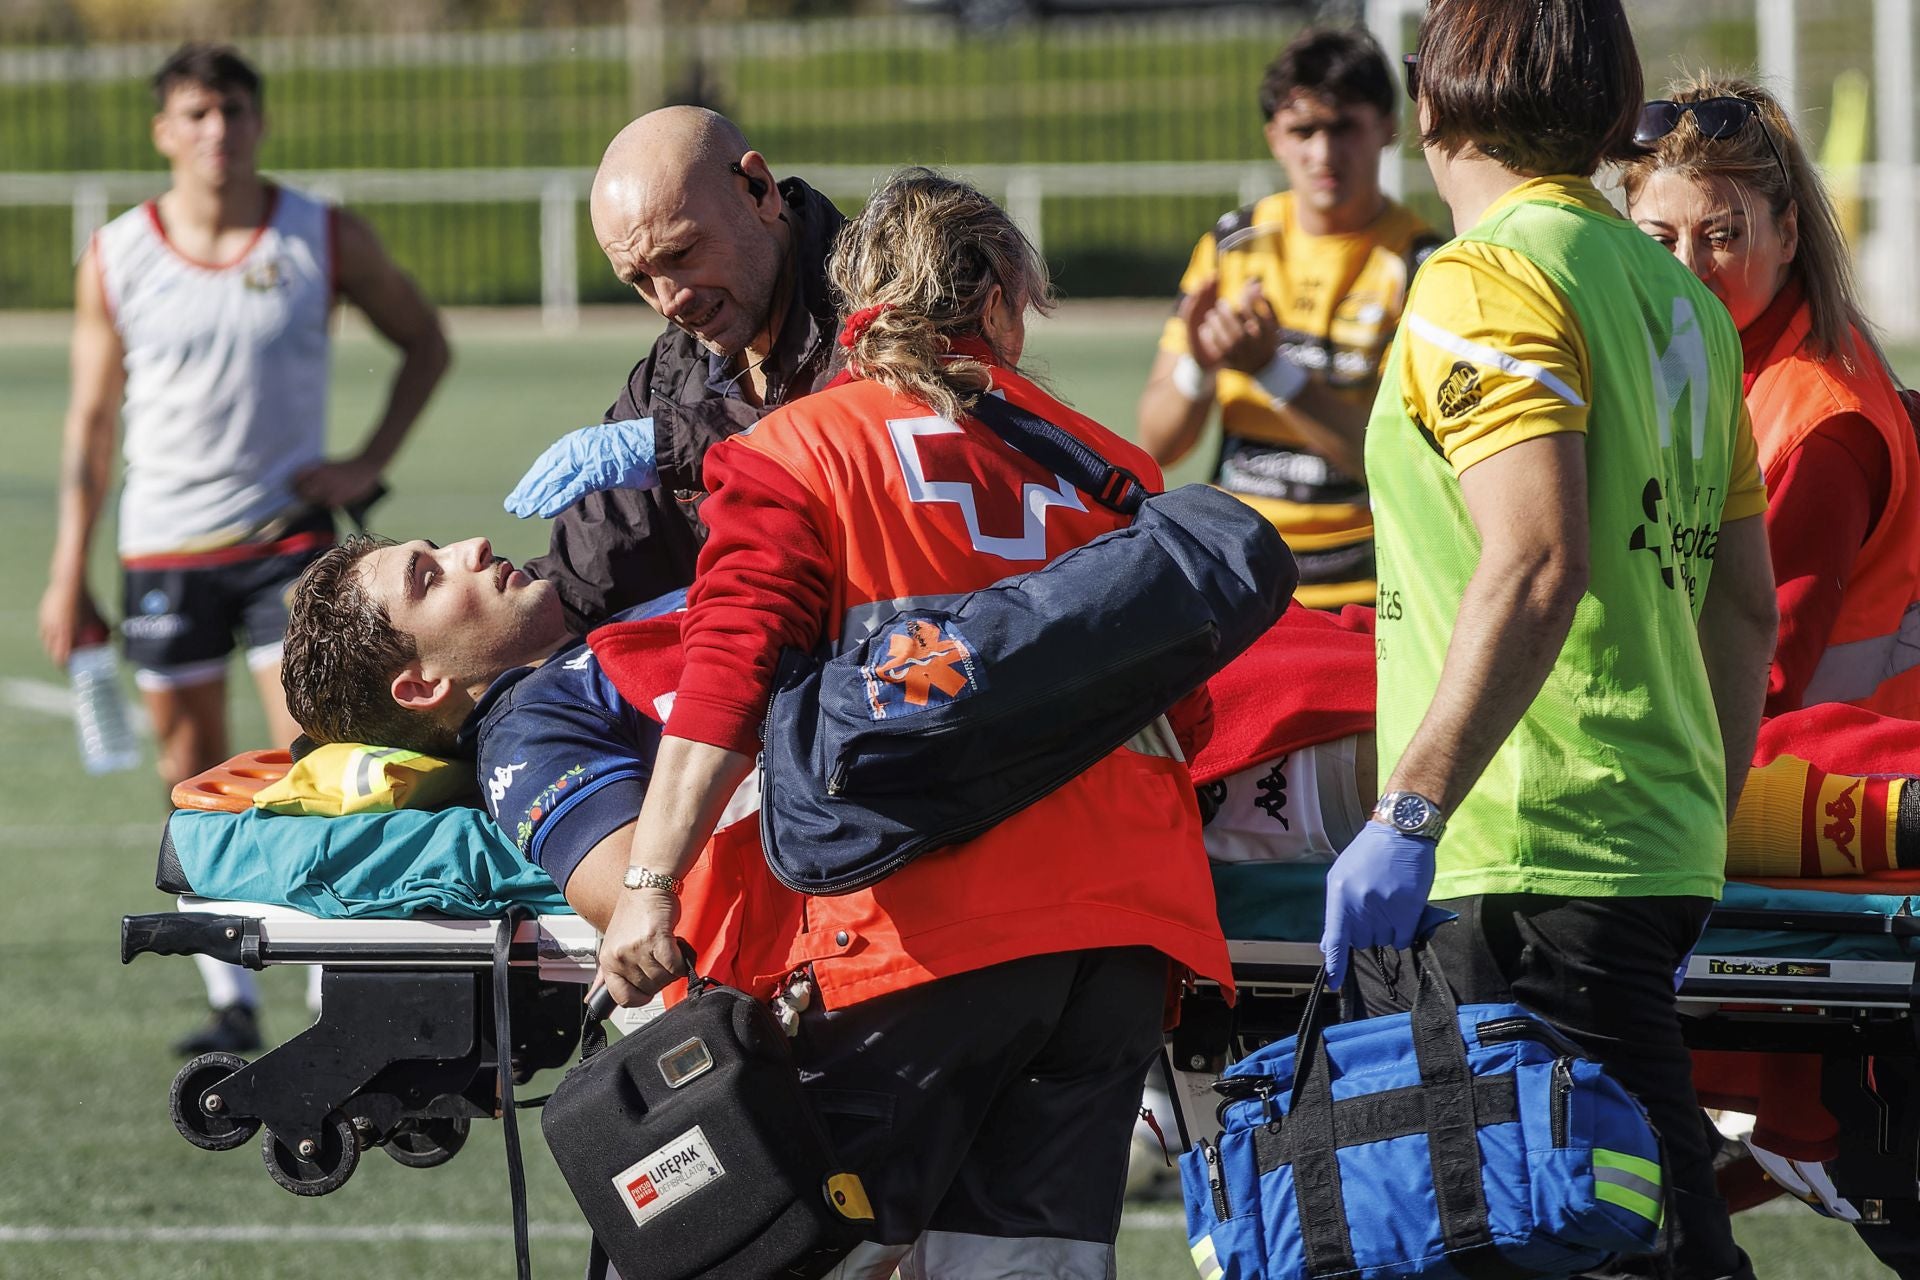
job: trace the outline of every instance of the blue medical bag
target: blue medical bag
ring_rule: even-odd
[[[1138,481],[1053,423],[985,395],[970,413],[1012,445],[1133,522],[1063,554],[1039,570],[1001,580],[942,609],[911,607],[886,618],[860,643],[830,659],[789,649],[775,675],[760,764],[762,844],[773,874],[792,889],[813,894],[846,893],[873,883],[920,854],[971,838],[1058,788],[1143,731],[1268,630],[1287,607],[1298,575],[1291,554],[1268,520],[1229,494],[1199,484],[1149,497]]]
[[[1657,1138],[1637,1100],[1554,1029],[1516,1004],[1457,1005],[1433,953],[1416,946],[1419,983],[1412,1011],[1328,1025],[1324,971],[1311,992],[1298,1036],[1263,1047],[1229,1068],[1218,1084],[1224,1132],[1180,1158],[1190,1246],[1202,1280],[1320,1280],[1332,1277],[1520,1277],[1569,1273],[1595,1267],[1612,1255],[1652,1252],[1663,1215],[1663,1177]]]

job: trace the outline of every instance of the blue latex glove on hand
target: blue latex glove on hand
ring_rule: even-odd
[[[1370,819],[1338,857],[1327,879],[1324,928],[1321,946],[1331,989],[1339,989],[1345,981],[1351,951],[1378,946],[1403,949],[1450,914],[1427,905],[1435,874],[1435,841],[1403,834],[1384,824]]]
[[[650,489],[658,484],[653,419],[644,418],[592,425],[566,434],[545,450],[519,481],[505,501],[505,510],[521,518],[555,516],[588,493],[613,488]]]

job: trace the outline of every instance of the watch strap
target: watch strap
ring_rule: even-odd
[[[681,888],[682,882],[677,878],[645,868],[629,866],[623,878],[623,886],[628,889],[654,888],[677,894]]]

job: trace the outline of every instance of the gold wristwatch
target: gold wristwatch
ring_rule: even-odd
[[[652,888],[661,889],[676,895],[681,889],[681,881],[677,878],[640,867],[630,866],[623,877],[623,886],[628,889]]]

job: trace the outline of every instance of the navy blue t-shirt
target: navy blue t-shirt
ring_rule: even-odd
[[[601,840],[638,817],[661,735],[660,725],[625,701],[583,639],[556,653],[540,665],[509,670],[492,683],[461,731],[462,746],[473,755],[485,805],[497,825],[564,890],[575,867]],[[612,623],[655,616],[684,608],[685,592],[674,592],[612,616]]]

